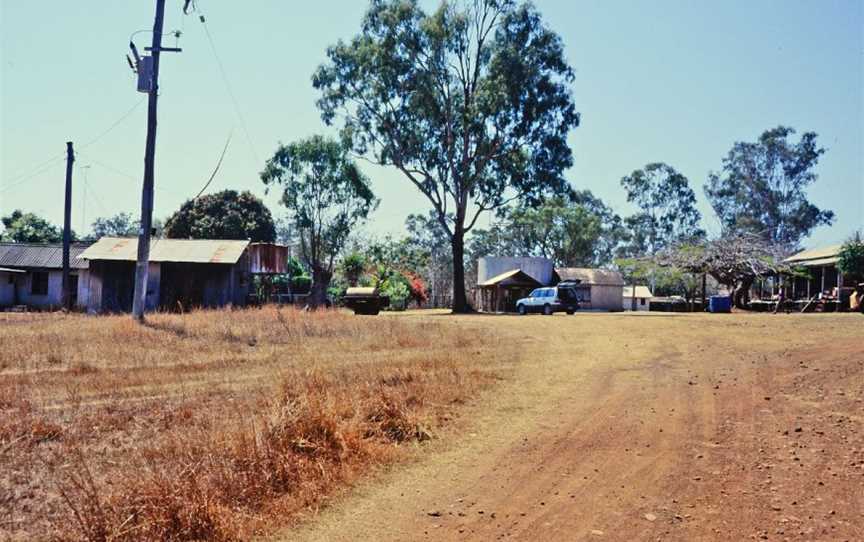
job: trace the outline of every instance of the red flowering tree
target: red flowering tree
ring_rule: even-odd
[[[427,302],[428,298],[426,285],[422,278],[418,274],[411,272],[402,273],[407,280],[410,292],[410,298],[416,302],[418,308],[422,306],[423,303]]]

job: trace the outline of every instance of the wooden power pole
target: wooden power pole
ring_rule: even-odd
[[[154,167],[157,117],[158,81],[164,14],[165,0],[156,0],[156,9],[153,29],[152,44],[150,51],[152,55],[152,73],[149,87],[147,129],[145,153],[145,161],[142,197],[141,212],[133,302],[133,316],[136,320],[143,321],[146,307],[151,229],[152,221],[154,186]]]
[[[63,307],[67,310],[71,309],[72,296],[70,290],[71,283],[70,276],[70,261],[71,227],[72,189],[72,175],[74,159],[73,142],[66,142],[67,154],[65,185],[64,222],[62,256],[62,301]]]

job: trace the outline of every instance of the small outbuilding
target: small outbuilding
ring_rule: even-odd
[[[618,271],[606,269],[586,268],[560,268],[555,270],[556,278],[560,281],[570,280],[579,282],[576,291],[579,301],[581,310],[621,311],[623,306],[623,291],[625,283],[622,276]]]
[[[649,311],[653,295],[647,286],[638,285],[636,286],[624,286],[623,291],[623,301],[622,306],[624,311]]]
[[[62,244],[0,243],[0,310],[16,307],[24,307],[45,310],[60,308],[62,304],[62,259],[63,249]],[[89,246],[85,244],[73,244],[70,248],[70,288],[73,306],[83,308],[87,299],[88,269],[88,262],[76,259]]]
[[[252,276],[256,274],[277,274],[287,272],[288,247],[266,243],[251,243],[245,240],[203,240],[153,239],[151,243],[146,304],[147,310],[164,309],[170,310],[233,305],[244,306],[252,288]],[[89,312],[131,312],[138,239],[104,237],[81,254],[78,258],[89,262],[89,285],[86,306]]]
[[[527,273],[519,269],[512,269],[477,284],[477,309],[483,312],[516,312],[516,303],[520,298],[527,297],[532,290],[543,285],[536,279]]]

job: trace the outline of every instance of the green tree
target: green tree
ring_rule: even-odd
[[[606,208],[601,201],[588,194],[581,193],[573,195],[568,199],[557,197],[551,198],[537,206],[524,205],[500,210],[497,221],[487,230],[475,230],[471,240],[470,251],[472,258],[487,256],[529,256],[550,258],[557,266],[598,266],[610,263],[614,250],[623,235],[620,218]],[[573,203],[574,200],[587,203]]]
[[[611,264],[615,256],[620,252],[622,244],[629,239],[629,234],[621,217],[612,211],[601,199],[597,197],[589,190],[573,191],[569,194],[569,201],[573,204],[581,206],[597,217],[600,221],[601,229],[600,237],[595,241],[593,251],[593,259],[590,263],[590,267],[602,267]]]
[[[724,160],[720,173],[712,172],[705,187],[707,197],[725,229],[730,232],[748,232],[758,234],[768,243],[780,246],[787,252],[794,251],[816,226],[832,224],[834,217],[833,211],[820,209],[808,201],[805,189],[818,179],[813,170],[825,149],[816,145],[817,133],[805,132],[797,143],[789,139],[796,133],[792,128],[780,126],[763,133],[756,142],[736,142]]]
[[[378,203],[371,190],[369,180],[360,172],[350,155],[350,149],[340,143],[317,135],[285,146],[280,145],[272,158],[267,161],[260,178],[268,188],[277,184],[283,191],[281,200],[290,213],[300,244],[302,258],[311,270],[313,279],[311,301],[313,308],[324,304],[328,287],[334,271],[335,258],[344,248],[352,228],[367,217]]]
[[[259,242],[274,242],[276,234],[274,221],[270,212],[261,200],[248,191],[240,193],[233,190],[227,190],[186,201],[166,222],[163,233],[167,238],[186,239],[206,239],[249,240]]]
[[[660,252],[652,258],[658,265],[675,268],[687,273],[698,274],[706,273],[731,292],[735,306],[745,310],[749,302],[749,291],[758,276],[772,274],[792,274],[796,271],[783,261],[783,249],[775,245],[771,245],[758,235],[747,233],[728,233],[717,239],[679,246]]]
[[[857,232],[843,244],[839,253],[837,267],[843,275],[855,281],[864,281],[864,240],[859,232]]]
[[[361,277],[366,270],[368,263],[364,255],[357,251],[353,251],[344,257],[340,263],[340,267],[341,273],[348,285],[352,287],[357,286]]]
[[[435,215],[450,240],[453,268],[453,312],[470,312],[464,282],[465,237],[483,212],[495,209],[515,199],[537,200],[543,193],[562,192],[567,188],[561,173],[573,163],[566,135],[580,123],[569,89],[574,75],[565,58],[560,37],[544,25],[540,15],[531,4],[508,0],[444,1],[434,13],[425,13],[415,0],[373,0],[362,24],[362,32],[347,42],[339,42],[327,50],[329,62],[318,68],[312,84],[322,92],[318,104],[328,125],[341,118],[343,139],[351,144],[353,149],[380,164],[394,166],[431,202]]]
[[[424,280],[427,287],[427,299],[431,299],[433,306],[440,306],[447,303],[447,299],[452,299],[453,276],[453,259],[450,238],[447,231],[443,228],[437,219],[434,211],[430,211],[426,214],[411,214],[406,218],[405,225],[407,235],[405,239],[409,251],[413,254],[421,256],[422,260],[414,268],[406,269]],[[465,277],[465,282],[470,285],[473,278],[476,278],[476,273]]]
[[[601,219],[582,206],[569,204],[562,198],[554,198],[537,207],[520,206],[511,212],[509,218],[509,229],[517,247],[522,248],[517,252],[527,256],[541,256],[551,259],[557,266],[589,266],[594,258],[595,244],[602,234]]]
[[[631,233],[631,242],[628,250],[631,255],[653,254],[676,243],[690,241],[703,237],[705,233],[699,226],[701,215],[697,209],[695,195],[686,177],[665,163],[651,163],[623,178],[621,182],[627,193],[627,201],[639,207],[640,211],[624,220]]]
[[[133,237],[138,235],[140,221],[133,218],[132,213],[122,213],[122,212],[110,217],[102,217],[98,218],[92,223],[91,228],[92,232],[89,238],[96,240],[102,237]]]
[[[25,213],[20,210],[14,210],[11,214],[0,218],[4,229],[0,236],[0,240],[7,242],[22,243],[60,243],[63,239],[63,233],[61,228],[51,224],[46,220],[32,213]],[[73,230],[72,235],[73,242],[77,237]]]

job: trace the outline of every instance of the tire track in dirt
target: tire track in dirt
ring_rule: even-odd
[[[864,362],[854,358],[858,340],[847,332],[861,321],[838,317],[809,332],[801,319],[743,315],[722,320],[708,315],[655,316],[582,314],[575,317],[471,318],[509,331],[510,337],[523,343],[523,361],[513,378],[464,415],[466,436],[432,446],[418,462],[396,469],[357,489],[310,522],[284,534],[286,540],[644,540],[737,540],[742,539],[855,540],[864,538],[864,529],[854,511],[864,511],[863,491],[864,455],[860,418],[839,424],[850,450],[824,448],[819,460],[809,457],[806,469],[787,459],[789,441],[779,428],[839,415],[864,399]],[[802,359],[813,359],[815,347],[827,386],[847,385],[843,396],[822,394],[817,406],[802,404],[814,386],[796,368]],[[824,478],[833,468],[835,487],[819,498],[807,475]],[[789,512],[790,502],[807,503],[811,513]],[[817,348],[821,340],[831,340],[831,353]],[[764,337],[764,329],[779,328],[789,331]],[[854,402],[836,405],[838,396]]]

